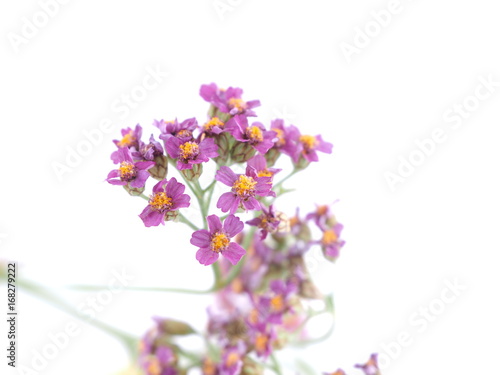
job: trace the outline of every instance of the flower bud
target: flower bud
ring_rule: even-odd
[[[214,160],[219,164],[223,164],[227,161],[230,156],[230,151],[234,144],[235,140],[228,132],[224,132],[220,134],[213,137],[218,149],[219,156]]]
[[[163,180],[167,175],[168,167],[168,160],[166,156],[164,155],[157,155],[154,159],[155,165],[151,168],[148,171],[152,177],[159,181]]]
[[[171,319],[161,319],[157,320],[159,328],[165,333],[171,335],[187,335],[191,334],[195,332],[191,326],[184,322]]]
[[[188,169],[180,170],[180,172],[187,180],[192,182],[196,180],[200,177],[203,172],[203,168],[202,164],[192,164],[192,169]]]
[[[138,196],[142,194],[144,192],[145,188],[145,187],[138,188],[134,188],[130,187],[127,183],[127,185],[124,185],[124,189],[132,196]]]
[[[232,160],[237,163],[241,163],[245,162],[251,158],[252,157],[253,157],[256,151],[251,145],[245,142],[238,142],[234,147],[232,150]]]
[[[276,162],[279,157],[280,157],[281,153],[279,149],[272,147],[274,148],[269,149],[267,153],[265,154],[264,155],[266,159],[267,165],[268,167],[272,167]]]

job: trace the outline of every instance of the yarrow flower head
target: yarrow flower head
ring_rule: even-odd
[[[259,154],[248,160],[247,165],[255,169],[258,177],[269,177],[273,180],[274,175],[281,171],[281,169],[275,168],[268,168],[267,165],[266,159],[263,155]]]
[[[261,205],[255,197],[255,195],[263,197],[270,196],[275,196],[275,193],[271,191],[272,186],[270,177],[258,177],[254,168],[247,167],[246,174],[236,174],[228,166],[222,166],[216,174],[215,179],[232,188],[230,192],[225,193],[221,195],[216,206],[226,213],[234,214],[240,206],[246,210],[261,210]]]
[[[196,254],[196,258],[202,265],[209,265],[216,262],[220,254],[227,259],[231,264],[236,265],[245,253],[245,249],[235,242],[231,242],[231,238],[235,236],[243,230],[244,224],[240,219],[233,215],[229,215],[222,224],[220,218],[216,215],[209,215],[207,219],[209,230],[202,229],[194,232],[190,241],[192,245],[200,247]]]
[[[260,153],[265,154],[274,144],[274,140],[276,136],[276,132],[266,130],[264,126],[259,122],[255,122],[249,126],[247,117],[243,116],[236,116],[227,122],[226,128],[233,136],[237,140],[241,142],[247,143]]]
[[[225,128],[225,123],[218,117],[214,116],[209,120],[202,126],[202,132],[210,136],[222,134],[221,133],[227,130]]]
[[[158,156],[163,155],[164,150],[160,142],[156,141],[153,135],[151,135],[148,144],[141,142],[140,146],[138,151],[135,151],[131,153],[134,159],[152,161]]]
[[[161,224],[164,225],[165,217],[167,213],[175,211],[181,208],[189,207],[190,203],[190,195],[184,194],[185,186],[177,181],[174,177],[169,180],[165,179],[157,183],[153,188],[153,192],[146,207],[139,216],[143,221],[146,227],[157,226]]]
[[[122,138],[121,140],[113,140],[113,141],[119,150],[112,153],[111,156],[112,161],[116,164],[120,163],[119,149],[126,148],[135,150],[139,150],[141,142],[142,132],[142,128],[138,123],[134,129],[128,128],[121,130]]]
[[[364,364],[359,364],[355,365],[356,368],[360,368],[364,371],[365,375],[381,375],[380,370],[378,366],[378,361],[376,352],[370,356],[370,357],[368,361]]]
[[[256,226],[261,229],[261,240],[265,239],[268,233],[275,233],[279,231],[288,231],[289,229],[288,220],[284,214],[280,212],[275,212],[272,205],[267,209],[263,205],[262,208],[263,213],[257,217],[245,223],[249,225]]]
[[[283,119],[276,119],[271,122],[271,130],[276,133],[276,141],[273,146],[273,148],[289,156],[292,160],[297,161],[300,155],[300,149],[298,145],[298,140],[300,136],[300,132],[297,127],[292,125],[286,126]]]
[[[154,121],[154,125],[159,129],[161,133],[159,138],[166,141],[171,137],[176,137],[184,141],[188,141],[193,139],[193,131],[197,128],[198,124],[196,118],[189,118],[179,123],[177,119],[172,121],[156,120]]]
[[[120,163],[119,168],[110,172],[107,177],[106,181],[113,185],[120,185],[124,186],[127,185],[133,188],[144,188],[146,181],[150,176],[148,169],[152,168],[155,164],[153,161],[144,161],[134,162],[130,150],[124,147],[119,149],[117,152],[116,160]]]
[[[204,162],[208,162],[210,158],[214,158],[218,156],[217,146],[212,138],[206,138],[200,142],[195,140],[184,141],[176,137],[169,137],[166,142],[166,149],[169,156],[174,159],[177,159],[177,167],[179,170],[192,169],[194,164],[199,164]]]
[[[299,145],[300,154],[306,161],[311,162],[317,162],[319,159],[317,153],[317,151],[329,154],[331,154],[333,146],[332,144],[323,140],[321,135],[312,136],[310,135],[300,135],[298,139]]]
[[[260,100],[245,101],[241,98],[243,93],[243,89],[230,87],[225,90],[220,88],[214,83],[207,85],[202,85],[200,89],[200,96],[206,101],[210,103],[220,111],[220,112],[232,115],[243,114],[246,116],[255,116],[253,108],[260,106]]]

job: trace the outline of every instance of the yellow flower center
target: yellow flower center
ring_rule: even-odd
[[[158,192],[160,193],[156,193],[150,197],[149,205],[155,210],[158,211],[163,211],[170,208],[172,204],[172,198],[168,197],[165,192]]]
[[[246,108],[247,106],[245,101],[241,99],[235,98],[230,98],[228,101],[229,107],[232,109],[236,108],[239,111],[237,112],[242,112],[247,109]]]
[[[326,214],[328,210],[328,206],[326,205],[320,205],[322,206],[318,206],[317,210],[317,214],[320,216],[322,216]]]
[[[226,361],[225,363],[226,367],[231,367],[235,365],[240,359],[240,357],[238,353],[233,351],[227,356]]]
[[[208,358],[204,361],[203,366],[203,374],[206,375],[215,375],[216,371],[216,367],[214,362],[209,358]]]
[[[176,136],[179,138],[193,137],[192,136],[192,132],[190,130],[186,129],[181,129],[181,130],[177,132]]]
[[[309,135],[301,135],[299,139],[299,140],[303,145],[306,150],[310,150],[315,148],[317,146],[318,142],[316,138],[316,137]]]
[[[268,342],[268,336],[262,333],[258,333],[255,339],[255,347],[257,352],[261,352],[261,353],[266,351],[266,349]]]
[[[251,324],[257,324],[258,322],[259,315],[259,311],[255,308],[250,311],[248,319]]]
[[[323,234],[322,240],[322,244],[324,245],[328,245],[332,244],[336,242],[338,238],[337,234],[332,230],[326,230]]]
[[[161,366],[158,359],[154,357],[153,357],[150,362],[147,369],[148,373],[152,375],[160,375],[162,370]]]
[[[232,188],[235,193],[240,197],[247,197],[253,194],[257,183],[253,178],[245,175],[240,175],[234,184]]]
[[[133,135],[133,131],[131,129],[131,131],[123,136],[123,138],[116,144],[120,147],[127,147],[131,145],[136,141],[136,137]]]
[[[197,143],[193,142],[186,142],[179,146],[180,150],[180,155],[181,159],[192,159],[196,157],[199,153],[199,147]]]
[[[276,143],[277,146],[283,146],[285,143],[284,133],[283,130],[276,128],[272,128],[271,130],[277,133],[277,136],[278,140]]]
[[[125,180],[127,181],[133,179],[136,175],[136,169],[133,163],[132,163],[125,161],[120,163],[119,172],[120,170],[120,176],[121,180]]]
[[[273,175],[273,173],[266,169],[260,171],[258,171],[257,176],[260,177],[272,177]]]
[[[204,124],[204,128],[206,131],[210,131],[211,130],[215,127],[219,127],[220,128],[224,127],[224,122],[223,122],[217,117],[213,117],[212,119],[208,121]]]
[[[246,130],[246,134],[248,138],[252,141],[257,142],[262,142],[263,140],[263,135],[262,131],[259,127],[255,126],[249,126]]]
[[[281,295],[276,295],[278,296],[273,297],[270,302],[272,312],[282,312],[285,306],[284,301]]]
[[[211,241],[211,249],[216,252],[218,253],[223,250],[225,250],[228,246],[230,242],[230,240],[225,233],[217,232],[212,236]]]

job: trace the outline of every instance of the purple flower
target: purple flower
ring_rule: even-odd
[[[235,266],[246,252],[240,245],[235,242],[231,242],[230,239],[242,231],[244,225],[242,221],[234,215],[229,215],[225,220],[223,225],[217,215],[211,215],[207,217],[209,230],[202,229],[193,233],[190,242],[192,245],[200,247],[196,254],[196,258],[202,265],[209,265],[213,263],[218,259],[220,254],[230,261],[229,262]]]
[[[378,367],[377,354],[375,354],[375,353],[371,355],[369,360],[364,364],[356,364],[355,367],[358,368],[362,369],[364,371],[365,375],[380,375],[380,371]]]
[[[161,134],[159,138],[165,141],[172,137],[176,137],[184,141],[193,140],[193,131],[197,128],[198,124],[196,118],[189,118],[180,123],[176,119],[173,121],[155,120],[153,125],[159,128]]]
[[[146,375],[174,375],[178,374],[177,363],[178,361],[177,356],[172,347],[168,346],[165,340],[165,336],[159,328],[157,323],[157,325],[146,333],[140,342],[139,351],[139,364]]]
[[[303,157],[309,162],[315,162],[319,160],[318,158],[317,151],[323,152],[331,155],[332,152],[333,144],[323,141],[321,135],[312,136],[310,135],[300,135],[299,140],[300,152]]]
[[[252,157],[249,161],[248,159],[247,165],[255,169],[258,177],[268,177],[273,178],[275,174],[281,171],[281,169],[273,168],[267,168],[267,164],[266,159],[263,155],[259,154]]]
[[[155,163],[150,161],[144,161],[134,162],[130,150],[125,147],[119,149],[117,152],[117,162],[121,164],[118,169],[111,171],[108,175],[106,181],[114,185],[128,185],[132,188],[144,188],[146,180],[151,176],[147,170],[155,165]]]
[[[273,347],[272,346],[273,342],[275,341],[277,336],[273,326],[261,324],[257,328],[252,330],[251,334],[254,347],[256,353],[258,357],[267,358],[272,352]]]
[[[209,120],[203,125],[202,130],[205,134],[210,135],[217,135],[227,130],[223,127],[225,127],[225,123],[218,117],[213,117]]]
[[[237,140],[241,142],[248,142],[254,149],[263,154],[265,154],[269,149],[273,147],[276,136],[276,132],[272,131],[267,131],[261,123],[255,122],[249,126],[247,117],[243,116],[235,116],[226,123],[226,128],[233,136]]]
[[[219,365],[219,375],[239,375],[241,371],[243,364],[242,358],[242,354],[240,349],[236,347],[232,347],[225,349],[222,355],[222,359]]]
[[[260,106],[260,101],[256,100],[245,102],[241,97],[243,93],[243,89],[230,87],[226,90],[218,88],[214,82],[208,85],[202,85],[200,89],[200,95],[203,99],[219,109],[220,112],[224,113],[228,113],[231,115],[243,114],[247,116],[255,116],[255,113],[251,109]]]
[[[217,146],[212,138],[206,138],[200,142],[194,140],[184,141],[176,137],[169,137],[165,143],[166,149],[169,156],[174,159],[177,159],[177,167],[179,170],[192,169],[193,164],[198,164],[209,161],[210,159],[218,156]]]
[[[262,208],[263,213],[259,216],[253,219],[246,222],[246,224],[259,227],[261,230],[261,240],[266,239],[268,232],[273,233],[277,232],[280,227],[282,220],[283,216],[279,213],[275,213],[272,204],[267,210],[263,205]]]
[[[345,241],[339,238],[343,229],[343,225],[339,223],[335,223],[331,228],[323,231],[322,237],[319,242],[323,249],[325,256],[334,259],[338,258],[340,249],[345,245]]]
[[[338,369],[337,371],[330,373],[323,373],[323,375],[346,375],[346,374],[342,369]]]
[[[190,195],[184,194],[185,186],[177,181],[174,177],[169,180],[165,179],[157,183],[153,188],[153,193],[150,197],[148,205],[139,216],[143,221],[146,227],[157,226],[160,224],[164,225],[165,217],[165,213],[177,210],[181,208],[189,207],[190,203]]]
[[[272,292],[270,296],[265,296],[261,297],[258,303],[259,305],[259,311],[265,316],[267,321],[274,324],[281,324],[283,315],[291,309],[290,300],[290,296],[297,291],[297,286],[293,281],[274,280],[270,284],[270,288]]]
[[[163,154],[164,150],[162,146],[159,142],[155,140],[153,135],[151,135],[148,144],[141,142],[141,144],[138,151],[135,151],[131,153],[135,160],[142,160],[153,161],[155,157]]]
[[[228,212],[233,215],[241,205],[245,210],[261,210],[260,204],[255,197],[255,195],[262,196],[275,196],[275,193],[271,191],[272,186],[270,177],[258,177],[254,168],[247,167],[246,174],[236,174],[228,166],[222,166],[216,174],[215,179],[232,188],[230,192],[222,194],[217,203],[217,208],[219,208],[224,212]]]
[[[122,138],[121,140],[112,140],[119,149],[126,148],[138,150],[140,146],[142,134],[142,128],[138,123],[134,129],[128,128],[121,130]],[[119,150],[113,152],[111,156],[112,161],[116,164],[120,163]]]
[[[274,145],[274,148],[291,157],[294,162],[298,161],[300,154],[301,150],[298,145],[300,134],[299,130],[295,126],[291,125],[286,127],[284,124],[284,120],[280,119],[276,119],[271,122],[271,130],[277,134],[277,140]]]

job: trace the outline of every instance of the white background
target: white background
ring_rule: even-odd
[[[499,6],[492,0],[459,1],[401,0],[400,12],[348,62],[339,45],[343,42],[352,44],[358,28],[363,29],[373,17],[370,12],[387,9],[388,1],[336,1],[250,0],[236,1],[221,19],[210,1],[69,1],[17,51],[9,41],[14,33],[22,36],[23,18],[31,20],[41,8],[37,1],[5,2],[0,6],[1,41],[1,212],[0,225],[2,258],[18,261],[20,276],[51,286],[77,306],[93,293],[65,292],[64,284],[104,284],[112,279],[112,270],[126,269],[135,278],[132,285],[207,288],[211,283],[211,271],[194,260],[195,249],[189,243],[190,231],[179,225],[145,229],[137,215],[145,203],[102,181],[113,166],[109,158],[121,128],[141,123],[149,137],[153,119],[196,116],[202,122],[208,106],[197,94],[203,82],[244,88],[246,100],[261,99],[258,114],[265,123],[283,112],[305,133],[321,134],[334,144],[334,152],[288,183],[298,190],[282,201],[279,208],[292,214],[297,203],[305,213],[319,204],[341,199],[334,207],[338,219],[344,223],[346,244],[336,265],[317,261],[313,274],[324,292],[335,291],[336,329],[330,341],[296,353],[320,372],[344,368],[350,374],[361,373],[350,366],[365,361],[371,352],[384,352],[384,346],[406,331],[412,342],[393,359],[383,374],[492,373],[497,367],[499,325],[498,276],[499,146],[500,86],[455,130],[443,120],[443,113],[476,92],[480,76],[500,82]],[[152,314],[193,320],[203,325],[208,298],[155,293],[121,292],[97,317],[138,336],[150,327]],[[126,354],[116,340],[80,322],[81,331],[41,374],[111,374],[127,366]],[[49,344],[48,333],[62,330],[73,318],[22,292],[18,297],[19,322],[18,363],[29,365],[34,352]],[[383,173],[397,172],[399,155],[407,159],[416,148],[415,141],[428,138],[437,127],[445,130],[446,140],[392,192]],[[68,147],[75,149],[84,139],[82,131],[97,129],[102,119],[112,119],[113,131],[59,181],[53,169],[53,162],[65,163]],[[111,109],[113,102],[142,83],[148,66],[170,73],[127,117]],[[467,288],[420,332],[409,319],[439,296],[448,281],[456,280]],[[7,343],[6,333],[0,335],[2,353]],[[0,365],[4,374],[6,359],[3,354]],[[291,355],[284,352],[279,357],[285,360]]]

